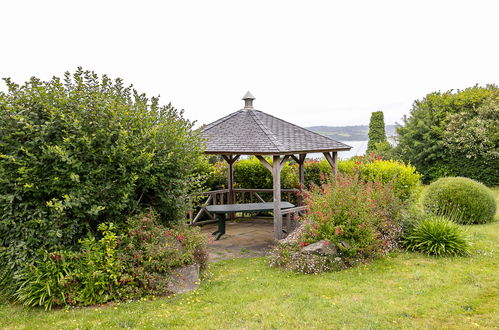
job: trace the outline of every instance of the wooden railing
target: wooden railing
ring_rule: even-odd
[[[229,198],[229,189],[218,190],[205,192],[197,196],[191,196],[199,198],[202,201],[199,206],[189,212],[189,220],[191,225],[203,224],[215,221],[215,216],[206,212],[206,205],[219,205],[228,204]],[[271,202],[273,190],[271,189],[233,189],[235,203],[250,203]],[[291,201],[297,200],[298,189],[282,189],[281,192],[282,200]],[[206,220],[202,220],[203,215],[205,215],[210,219]],[[282,213],[286,215],[291,213]]]

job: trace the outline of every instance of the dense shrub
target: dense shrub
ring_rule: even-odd
[[[101,224],[99,228],[102,232],[102,238],[98,239],[92,236],[80,241],[82,247],[77,251],[62,251],[47,253],[41,253],[17,273],[14,284],[15,288],[13,296],[15,300],[28,306],[43,306],[47,309],[63,305],[79,305],[83,306],[104,303],[110,301],[133,299],[149,295],[164,295],[169,293],[168,284],[171,279],[171,271],[177,267],[198,263],[204,270],[207,262],[206,241],[197,228],[185,227],[167,228],[158,224],[153,216],[150,215],[132,218],[128,222],[129,228],[124,235],[116,235],[114,225]]]
[[[123,223],[128,216],[140,212],[144,207],[155,206],[163,221],[172,220],[184,215],[185,203],[184,198],[198,183],[193,173],[200,156],[201,140],[192,129],[192,123],[184,119],[182,113],[169,105],[160,107],[158,98],[150,99],[129,87],[125,87],[120,79],[113,81],[106,76],[99,77],[92,72],[79,69],[72,75],[66,73],[63,80],[57,78],[44,82],[34,77],[21,87],[7,79],[8,92],[0,92],[0,269],[16,270],[30,259],[37,250],[58,251],[74,245],[89,232],[95,233],[98,225],[105,222]]]
[[[493,194],[486,186],[476,181],[467,178],[457,177],[451,177],[447,178],[442,178],[429,185],[423,193],[422,202],[425,209],[432,214],[452,217],[455,221],[466,224],[473,223],[484,223],[492,221],[496,212],[496,202]]]
[[[452,221],[444,217],[437,216],[433,216],[419,222],[408,235],[407,234],[404,240],[407,250],[420,252],[431,255],[440,256],[452,256],[467,255],[469,248],[469,243],[467,235],[459,225]]]
[[[140,297],[146,295],[159,295],[168,293],[169,274],[174,268],[195,263],[199,264],[202,270],[206,268],[207,264],[206,238],[200,232],[199,227],[189,227],[185,225],[178,225],[173,228],[167,228],[158,224],[154,216],[150,214],[130,219],[129,228],[120,240],[118,258],[123,266],[120,283],[124,284],[119,289],[120,296],[127,299]]]
[[[499,184],[499,156],[497,152],[499,145],[499,118],[497,114],[499,109],[499,88],[495,85],[489,85],[482,87],[477,85],[463,90],[452,90],[445,92],[436,92],[426,95],[423,99],[415,101],[408,117],[404,118],[404,124],[397,129],[398,141],[396,152],[403,160],[412,164],[424,175],[423,179],[425,184],[445,176],[465,176],[493,186]]]
[[[260,161],[255,157],[250,157],[248,158],[240,159],[234,163],[234,184],[236,188],[253,189],[272,189],[272,173],[262,165]],[[224,161],[219,161],[211,165],[211,170],[205,170],[203,173],[207,174],[207,180],[205,186],[212,190],[226,188],[227,182],[227,170],[228,164]],[[298,178],[293,168],[288,163],[281,169],[281,184],[282,188],[294,188],[298,187]],[[271,163],[272,163],[271,159],[266,159]]]
[[[347,175],[357,175],[366,181],[388,183],[392,183],[397,196],[404,201],[418,196],[420,192],[420,180],[421,176],[414,167],[395,160],[383,160],[370,155],[366,157],[356,157],[349,160],[338,160],[338,172]],[[242,188],[263,188],[272,189],[272,174],[254,157],[236,162],[234,168],[235,186]],[[315,185],[320,186],[331,181],[332,175],[331,165],[324,159],[310,159],[305,161],[304,183],[306,188]],[[206,170],[207,180],[207,188],[214,189],[225,187],[227,178],[227,164],[222,161],[211,165],[211,170]],[[282,188],[298,188],[298,165],[294,163],[287,163],[281,173]]]
[[[323,268],[334,268],[335,264],[343,267],[347,267],[359,262],[374,258],[387,253],[397,248],[401,232],[402,203],[395,195],[390,184],[382,184],[378,182],[365,182],[357,177],[339,175],[337,179],[328,184],[313,188],[307,198],[309,212],[306,216],[307,221],[297,244],[303,246],[323,240],[334,246],[339,251],[328,265],[313,263]],[[274,254],[277,258],[271,259],[273,264],[280,265],[287,262],[275,261],[283,257],[282,247],[278,247]],[[298,266],[287,266],[285,268],[310,269],[298,263]],[[299,254],[292,254],[296,258],[288,265],[293,265]]]
[[[392,160],[375,159],[373,153],[368,157],[362,157],[358,160],[356,169],[363,180],[371,182],[374,182],[378,181],[384,184],[391,183],[395,193],[401,200],[405,201],[411,199],[413,199],[419,195],[421,187],[420,183],[421,175],[417,172],[415,167],[409,164],[407,165],[401,162]]]

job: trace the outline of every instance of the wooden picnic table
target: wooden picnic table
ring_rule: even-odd
[[[225,227],[226,215],[227,213],[244,212],[253,212],[274,211],[274,202],[267,202],[265,203],[250,203],[234,204],[214,205],[210,205],[206,206],[207,212],[211,213],[216,214],[218,226],[218,230],[211,234],[214,235],[218,235],[215,240],[219,240],[221,236],[225,234]],[[287,209],[295,207],[292,203],[282,201],[281,204],[281,209]]]

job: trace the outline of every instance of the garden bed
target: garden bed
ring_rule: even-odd
[[[150,298],[145,301],[99,307],[46,311],[40,308],[30,309],[6,304],[0,307],[0,328],[37,328],[41,325],[47,328],[84,328],[163,327],[194,328],[294,328],[299,327],[332,328],[346,327],[351,328],[472,328],[479,327],[492,328],[497,325],[498,306],[496,301],[499,284],[497,277],[498,262],[499,224],[497,220],[491,224],[468,226],[474,248],[470,257],[436,258],[414,253],[396,253],[370,263],[339,272],[316,275],[302,275],[268,267],[265,258],[238,259],[222,261],[211,265],[212,275],[202,283],[199,289],[191,293],[164,298]]]

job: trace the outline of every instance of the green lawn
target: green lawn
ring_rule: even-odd
[[[499,322],[499,262],[497,248],[499,244],[499,220],[494,223],[467,227],[473,240],[473,252],[470,257],[448,258],[433,258],[417,254],[398,253],[372,263],[341,272],[318,275],[299,275],[267,267],[265,258],[240,259],[220,262],[212,264],[209,277],[196,292],[169,298],[150,299],[146,301],[96,307],[46,311],[42,309],[30,309],[19,306],[0,305],[0,328],[77,328],[81,329],[100,328],[164,328],[168,327],[209,329],[232,328],[242,329],[263,328],[488,328],[498,327]]]

